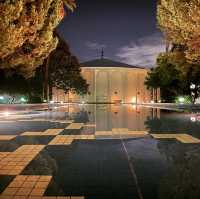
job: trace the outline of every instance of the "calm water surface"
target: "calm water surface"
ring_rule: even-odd
[[[114,128],[125,128],[136,131],[147,131],[150,133],[186,133],[200,139],[200,125],[198,113],[184,112],[179,112],[141,107],[121,105],[122,106],[112,105],[76,105],[54,109],[47,111],[37,111],[21,114],[9,115],[8,117],[0,116],[0,135],[19,135],[11,141],[0,141],[0,152],[12,152],[23,145],[37,145],[41,144],[46,146],[26,167],[20,175],[49,175],[53,176],[51,181],[45,192],[44,196],[83,196],[87,199],[196,199],[200,198],[200,144],[184,144],[173,139],[164,139],[160,140],[154,139],[149,135],[141,138],[121,140],[122,139],[80,140],[76,140],[70,145],[53,146],[47,145],[55,136],[20,136],[21,133],[28,131],[44,131],[48,129],[57,128],[63,129],[62,135],[90,135],[95,133],[95,131],[110,131]],[[67,120],[72,120],[77,123],[96,124],[96,127],[84,127],[79,130],[63,130],[70,124],[62,123]],[[0,193],[5,189],[15,176],[0,176]]]

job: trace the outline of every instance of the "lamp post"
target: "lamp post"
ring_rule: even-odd
[[[140,95],[140,92],[137,92],[136,95],[136,104],[138,104],[138,95]]]

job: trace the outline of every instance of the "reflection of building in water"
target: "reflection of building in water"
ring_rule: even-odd
[[[132,66],[122,63],[117,62],[102,58],[103,59],[94,60],[84,63],[83,62],[82,73],[83,77],[86,79],[89,85],[89,91],[87,95],[83,97],[78,96],[75,94],[70,93],[69,95],[65,94],[62,90],[53,89],[53,101],[58,102],[62,101],[67,102],[69,101],[74,102],[78,102],[82,101],[89,102],[109,102],[142,103],[148,103],[154,100],[159,100],[160,98],[159,90],[152,92],[149,91],[144,84],[145,79],[147,75],[148,70],[143,68]]]
[[[146,122],[148,119],[159,118],[160,116],[160,111],[157,109],[145,108],[140,106],[122,105],[106,105],[100,104],[98,105],[88,105],[80,106],[78,112],[82,112],[85,111],[88,113],[84,115],[87,116],[86,120],[87,119],[90,123],[94,124],[95,122],[96,126],[96,130],[99,131],[108,131],[113,129],[111,128],[127,128],[130,130],[146,130]]]
[[[123,106],[111,105],[107,106],[106,104],[103,108],[103,105],[97,105],[96,112],[96,126],[97,130],[110,130],[113,128],[127,128],[131,130],[145,130],[146,128],[145,123],[148,117],[150,118],[155,117],[159,117],[159,111],[156,112],[157,115],[155,115],[155,112],[153,109],[146,108],[139,106]]]

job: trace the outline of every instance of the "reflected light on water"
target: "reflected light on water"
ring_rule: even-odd
[[[11,113],[6,111],[6,112],[3,113],[4,116],[8,117]]]
[[[189,119],[193,122],[196,122],[196,117],[193,116]]]

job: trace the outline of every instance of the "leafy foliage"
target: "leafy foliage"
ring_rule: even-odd
[[[157,16],[159,25],[161,29],[165,34],[167,39],[173,43],[177,43],[185,46],[187,50],[185,52],[187,60],[192,63],[200,63],[200,32],[199,34],[200,26],[200,1],[196,0],[159,0],[158,7],[158,12]]]
[[[177,69],[176,66],[169,62],[169,58],[168,55],[164,54],[162,54],[158,57],[157,62],[158,67],[151,69],[151,70],[148,74],[145,83],[149,89],[152,88],[160,88],[161,92],[161,98],[165,100],[170,101],[174,99],[174,97],[182,91],[181,86],[180,77],[180,73]]]
[[[68,45],[65,41],[60,38],[59,39],[59,44],[56,50],[51,53],[49,64],[50,68],[50,78],[52,86],[57,87],[55,88],[61,89],[65,91],[65,93],[68,93],[69,91],[74,92],[81,95],[87,94],[88,90],[88,85],[86,81],[81,75],[81,70],[80,65],[76,57],[71,55]]]
[[[29,100],[29,102],[41,102],[42,96],[42,78],[41,67],[37,69],[34,77],[27,79],[23,76],[19,74],[14,70],[7,72],[9,71],[4,70],[0,70],[0,91],[1,95],[7,95],[11,97],[12,98],[11,103],[13,103],[14,102],[16,97],[20,95],[25,96],[27,96]]]
[[[75,7],[75,2],[72,0],[42,0],[38,1],[32,0],[0,0],[0,67],[3,69],[15,69],[19,71],[24,75],[28,77],[32,75],[36,67],[40,66],[43,62],[48,56],[50,52],[56,48],[58,40],[54,34],[54,30],[64,16],[64,3],[69,9],[73,10]]]
[[[154,88],[161,88],[161,95],[162,99],[169,101],[174,100],[176,96],[181,95],[190,95],[193,103],[200,95],[200,66],[195,64],[188,63],[184,53],[184,49],[179,45],[174,45],[171,51],[167,53],[159,54],[157,61],[157,67],[153,69],[149,72],[145,83],[149,89]]]

